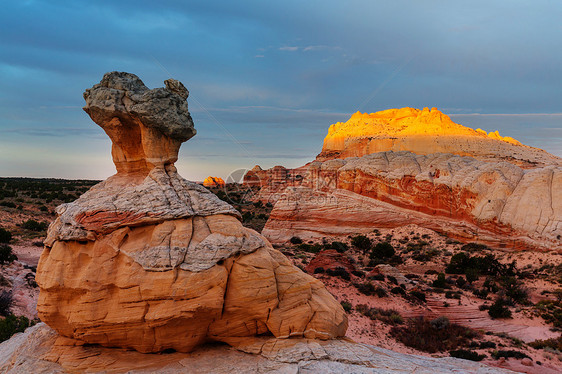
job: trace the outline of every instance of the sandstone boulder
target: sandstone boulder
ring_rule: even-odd
[[[196,134],[186,102],[188,92],[179,81],[166,80],[166,88],[148,89],[134,74],[113,72],[105,75],[100,83],[85,92],[86,112],[111,137],[113,158],[118,173],[95,186],[74,202],[57,207],[57,219],[50,225],[44,251],[39,262],[36,279],[41,289],[37,306],[39,317],[62,336],[86,343],[112,347],[132,348],[141,352],[155,352],[170,349],[186,353],[205,341],[220,341],[236,345],[253,336],[270,334],[278,338],[301,337],[313,339],[328,339],[343,336],[348,325],[344,310],[320,282],[297,269],[260,234],[241,225],[238,212],[203,187],[180,178],[174,167],[180,144]]]

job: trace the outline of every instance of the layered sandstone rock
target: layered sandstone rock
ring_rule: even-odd
[[[225,185],[225,183],[223,179],[219,177],[213,177],[209,176],[203,181],[203,185],[206,187],[224,187]]]
[[[58,337],[55,331],[41,323],[0,344],[0,372],[9,374],[98,372],[109,373],[285,373],[415,373],[425,374],[450,373],[455,372],[489,374],[514,372],[487,366],[481,363],[449,357],[438,358],[409,355],[346,340],[319,341],[307,339],[258,339],[235,350],[220,346],[204,346],[191,354],[177,353],[149,355],[136,352],[92,346],[76,345],[72,341]]]
[[[391,109],[369,114],[357,112],[346,122],[331,125],[321,151],[316,160],[323,161],[336,158],[359,157],[373,153],[385,151],[410,151],[417,154],[448,153],[472,157],[485,161],[508,161],[525,168],[549,165],[562,165],[561,159],[539,149],[523,145],[512,137],[502,137],[497,131],[488,133],[480,129],[475,130],[455,123],[446,115],[435,108],[429,109],[400,108],[402,109]]]
[[[381,152],[357,158],[337,159],[323,162],[315,161],[298,170],[303,179],[287,181],[287,187],[277,193],[278,200],[263,231],[264,235],[274,242],[283,242],[296,235],[304,238],[367,232],[376,227],[393,227],[413,223],[465,240],[477,240],[498,247],[521,249],[529,248],[562,250],[562,167],[551,166],[526,170],[507,162],[484,162],[472,158],[440,153],[428,155],[417,155],[410,152]]]
[[[301,272],[259,234],[240,225],[238,212],[203,187],[180,178],[174,167],[180,144],[196,134],[185,100],[189,93],[179,81],[167,80],[165,88],[149,90],[134,74],[113,72],[105,75],[101,82],[85,92],[86,105],[84,109],[109,135],[113,143],[112,154],[118,173],[94,187],[74,202],[57,207],[57,219],[51,224],[37,271],[37,281],[41,289],[38,304],[38,316],[61,335],[87,343],[111,347],[131,348],[143,352],[154,352],[169,349],[185,352],[206,341],[221,341],[236,345],[255,335],[271,334],[278,338],[301,337],[313,339],[327,339],[343,336],[348,325],[344,310],[319,281]]]

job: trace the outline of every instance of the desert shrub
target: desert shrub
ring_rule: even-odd
[[[351,242],[352,246],[353,246],[364,251],[365,252],[371,248],[372,243],[370,239],[367,236],[363,235],[357,235],[359,236],[352,237]]]
[[[445,272],[449,274],[463,274],[467,275],[467,281],[472,281],[468,277],[470,273],[471,278],[477,277],[480,275],[505,276],[511,276],[515,275],[515,263],[513,262],[508,265],[500,263],[491,253],[485,256],[471,256],[465,252],[461,252],[452,256],[450,262],[446,268]]]
[[[333,249],[337,251],[338,253],[342,253],[346,252],[349,248],[349,246],[345,243],[337,241],[335,241],[325,247],[328,249]]]
[[[521,285],[517,278],[513,276],[505,276],[501,278],[500,283],[505,293],[506,298],[507,297],[515,303],[524,304],[528,304],[528,292]]]
[[[436,288],[444,288],[448,287],[447,283],[446,282],[445,274],[443,273],[439,273],[437,277],[437,279],[432,282],[432,286]]]
[[[453,350],[449,352],[450,356],[453,357],[467,360],[476,361],[480,361],[487,357],[485,356],[487,355],[479,354],[474,351],[462,349],[458,349],[460,350]]]
[[[35,231],[38,232],[43,231],[47,229],[48,225],[46,222],[38,222],[34,220],[30,219],[30,220],[25,221],[22,225],[23,228],[31,231]]]
[[[496,319],[507,318],[511,318],[511,312],[507,306],[508,305],[506,301],[502,298],[498,298],[489,308],[488,313],[489,314],[491,318]]]
[[[489,307],[491,307],[487,304],[481,304],[479,307],[479,309],[480,311],[489,310]]]
[[[362,314],[368,317],[372,320],[378,320],[386,324],[393,325],[398,325],[403,323],[404,321],[402,317],[399,312],[393,309],[371,308],[364,306],[362,309],[361,314]]]
[[[428,270],[424,273],[427,275],[434,275],[439,273],[436,270],[432,269]]]
[[[458,292],[448,291],[445,293],[445,297],[449,299],[456,299],[460,300],[461,296],[462,295]]]
[[[301,238],[294,236],[292,238],[291,236],[290,242],[295,245],[302,244],[303,242]]]
[[[35,275],[32,273],[27,273],[25,277],[26,281],[29,286],[33,288],[37,288],[38,286],[37,282],[35,280]]]
[[[299,249],[310,253],[317,253],[321,251],[322,249],[322,245],[318,244],[314,244],[302,243],[298,245],[298,247]]]
[[[375,294],[375,288],[373,284],[369,282],[365,283],[359,284],[354,284],[354,285],[360,293],[364,294],[365,295],[370,296]]]
[[[490,250],[491,249],[487,246],[483,244],[473,243],[468,243],[464,245],[461,248],[462,251],[471,252],[478,252],[488,250]]]
[[[439,330],[448,328],[450,325],[450,321],[447,317],[443,316],[441,316],[431,320],[430,321],[430,325],[434,328]]]
[[[395,250],[394,248],[390,243],[386,242],[382,242],[376,244],[371,251],[369,257],[372,259],[376,258],[381,259],[390,258],[395,255]]]
[[[399,294],[404,295],[406,294],[404,289],[402,287],[396,286],[389,291],[394,294]]]
[[[328,269],[327,268],[326,273],[331,276],[336,276],[341,278],[345,280],[350,280],[350,275],[348,271],[343,267],[337,267],[333,269]]]
[[[388,295],[387,291],[383,288],[381,287],[377,287],[375,291],[376,296],[380,298],[387,297]]]
[[[475,331],[458,325],[449,323],[447,319],[440,319],[438,323],[420,317],[409,320],[405,327],[397,326],[391,328],[390,334],[405,345],[425,352],[431,353],[454,350],[469,345],[470,341],[479,335]]]
[[[461,276],[462,277],[457,278],[456,282],[455,283],[457,287],[462,288],[467,282],[465,278]]]
[[[487,341],[482,341],[484,342],[480,342],[479,347],[481,349],[488,349],[490,348],[495,349],[497,345],[496,344],[495,342]]]
[[[0,244],[0,263],[1,265],[8,264],[12,263],[13,261],[17,260],[17,256],[13,253],[12,249],[9,245],[5,244]]]
[[[527,344],[530,346],[536,349],[543,349],[547,348],[554,349],[560,351],[562,351],[562,335],[557,338],[553,338],[544,340],[536,340]]]
[[[325,272],[325,269],[322,267],[318,267],[314,269],[314,274],[323,273]]]
[[[0,342],[7,340],[16,333],[25,331],[26,328],[30,326],[30,322],[28,318],[21,316],[17,317],[11,314],[0,320]]]
[[[352,270],[351,273],[356,276],[362,278],[364,278],[365,277],[365,273],[363,271],[357,270]]]
[[[353,309],[353,305],[349,302],[347,301],[343,301],[339,304],[341,304],[345,312],[348,313]]]
[[[411,290],[409,294],[413,297],[423,302],[426,302],[426,296],[424,292],[417,290]]]
[[[534,308],[538,311],[539,315],[546,321],[553,324],[555,328],[556,327],[562,327],[562,303],[558,301],[548,300],[542,300],[537,303]]]
[[[502,357],[507,358],[514,358],[519,359],[528,358],[530,359],[531,357],[524,353],[519,351],[511,350],[501,350],[497,351],[493,351],[492,353],[492,357],[496,359],[498,359]]]
[[[10,242],[12,238],[12,234],[7,230],[3,228],[0,228],[0,243],[8,243]]]
[[[12,202],[6,201],[2,201],[1,203],[0,201],[0,206],[4,206],[10,208],[16,208],[16,204]]]
[[[390,283],[392,283],[396,285],[398,285],[398,281],[397,281],[396,277],[389,275],[388,274],[387,279]]]
[[[385,281],[385,275],[380,273],[376,274],[374,274],[369,277],[371,280],[384,281]]]
[[[13,299],[12,298],[12,293],[9,291],[2,291],[0,294],[0,315],[5,316],[9,315],[10,313],[10,308],[12,304]]]

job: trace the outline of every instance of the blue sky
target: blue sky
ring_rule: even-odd
[[[165,79],[172,77],[181,81],[190,89],[189,106],[199,134],[183,145],[177,165],[183,177],[198,181],[209,175],[225,177],[235,169],[281,165],[295,168],[311,160],[319,151],[330,123],[347,120],[355,111],[370,112],[396,107],[438,107],[457,122],[514,137],[525,143],[562,156],[562,3],[558,1],[301,1],[41,1],[7,0],[0,15],[0,176],[20,176],[102,179],[114,173],[108,138],[82,110],[84,89],[98,82],[105,72],[115,70],[136,73],[150,88],[162,86]]]

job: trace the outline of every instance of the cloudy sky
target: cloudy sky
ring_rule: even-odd
[[[356,111],[370,112],[397,107],[438,107],[459,123],[515,137],[523,142],[562,155],[562,1],[454,1],[450,0],[374,1],[152,1],[60,1],[4,0],[0,20],[0,176],[54,177],[100,179],[115,173],[110,156],[110,141],[82,110],[84,89],[98,82],[107,70],[135,72],[150,88],[159,87],[169,76],[180,80],[190,89],[189,106],[199,134],[183,145],[177,167],[187,179],[201,180],[208,175],[226,177],[231,171],[259,164],[267,168],[278,164],[296,167],[314,158],[331,123],[345,121]]]

